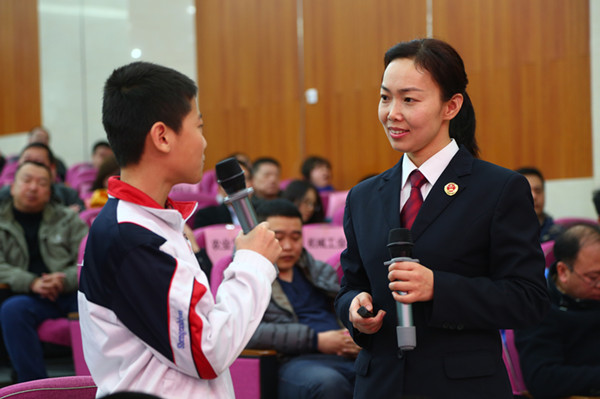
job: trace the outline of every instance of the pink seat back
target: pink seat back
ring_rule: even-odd
[[[285,179],[281,180],[279,184],[280,190],[285,190],[290,183],[296,179],[290,178]]]
[[[66,346],[71,346],[71,337],[69,324],[69,320],[66,318],[59,318],[57,319],[48,319],[42,322],[38,327],[37,332],[41,341]]]
[[[31,381],[15,384],[0,388],[0,398],[23,399],[93,399],[96,395],[97,388],[91,376],[65,376],[63,377],[49,378]]]
[[[102,209],[102,207],[94,207],[96,208],[91,208],[85,209],[79,213],[79,216],[81,220],[82,220],[90,227],[95,219],[98,215]]]
[[[94,170],[93,164],[89,162],[80,162],[71,165],[68,168],[65,175],[65,184],[70,185],[68,186],[74,187],[73,183],[77,178],[78,175],[85,171],[90,170]]]
[[[545,258],[545,265],[547,269],[554,263],[555,259],[553,249],[554,245],[554,241],[549,241],[541,243],[542,250],[544,254]]]
[[[0,174],[0,187],[5,185],[9,185],[14,181],[14,177],[16,170],[18,167],[18,163],[15,159],[15,161],[9,162],[4,165]]]
[[[334,225],[343,226],[343,220],[345,211],[345,207],[340,207],[333,215],[331,219],[331,224]]]
[[[324,214],[326,215],[328,210],[329,197],[331,193],[331,191],[320,191],[319,194],[321,201],[323,209]]]
[[[236,399],[252,399],[277,397],[277,385],[278,365],[275,355],[262,355],[258,356],[250,356],[240,357],[231,365],[230,370]]]
[[[200,182],[200,191],[215,196],[218,192],[218,185],[216,173],[215,169],[211,169],[204,172],[202,178]]]
[[[200,191],[183,191],[185,190],[177,191],[179,190],[174,191],[172,190],[169,194],[169,198],[175,201],[194,201],[198,202],[198,209],[203,208],[209,206],[218,205],[218,203],[215,195],[210,194]]]
[[[232,256],[227,256],[215,261],[211,270],[210,282],[211,292],[215,298],[217,293],[218,288],[221,283],[223,279],[223,274],[225,270],[229,265],[232,261]]]
[[[203,227],[204,233],[205,248],[208,256],[214,264],[220,259],[225,257],[232,256],[234,249],[234,241],[242,227],[238,226],[235,226],[231,224],[222,224],[218,225],[214,225]]]
[[[325,262],[327,263],[333,267],[336,272],[338,276],[338,280],[340,283],[343,276],[343,272],[340,261],[341,251],[339,251],[334,254],[328,258],[329,259]]]
[[[316,259],[326,262],[332,256],[346,248],[346,240],[342,226],[338,226],[325,223],[320,224],[310,224],[303,226],[303,244],[306,250]]]
[[[514,341],[514,330],[504,330],[504,333],[502,334],[503,358],[509,377],[512,389],[514,395],[523,395],[527,393],[527,389],[524,382],[520,365],[518,353]]]
[[[327,220],[331,220],[338,209],[345,207],[345,202],[349,191],[348,190],[344,191],[335,191],[330,193],[328,201],[327,210],[325,216]]]

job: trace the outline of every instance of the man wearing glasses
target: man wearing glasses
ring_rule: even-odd
[[[528,329],[515,331],[516,341],[525,383],[530,393],[536,398],[556,398],[574,395],[589,396],[600,396],[600,226],[579,224],[569,228],[557,238],[554,247],[556,263],[551,266],[548,278],[548,289],[552,304],[551,310],[539,325]]]

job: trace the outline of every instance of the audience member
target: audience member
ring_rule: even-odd
[[[597,215],[598,215],[598,221],[600,224],[600,189],[598,189],[594,191],[593,196],[593,201]]]
[[[227,195],[223,188],[219,184],[218,189],[218,193],[219,205],[211,206],[199,209],[194,217],[194,229],[211,225],[220,224],[233,224],[239,227],[240,223],[231,205],[229,205],[222,202]],[[247,188],[252,186],[252,174],[251,170],[245,162],[238,159],[238,162],[244,173]]]
[[[554,247],[556,262],[551,266],[548,278],[548,289],[552,304],[551,310],[539,325],[526,329],[515,331],[515,340],[520,356],[520,362],[526,386],[534,398],[556,398],[574,395],[587,396],[600,396],[600,340],[598,336],[600,329],[600,226],[579,224],[569,228],[556,239]]]
[[[242,152],[234,152],[224,159],[234,157],[241,163],[239,164],[245,164],[248,168],[252,168],[252,163],[250,158],[246,153]]]
[[[302,216],[303,224],[319,223],[323,223],[325,219],[322,203],[318,190],[313,184],[305,180],[295,180],[290,182],[281,195],[281,197],[294,203]]]
[[[101,140],[96,142],[93,146],[92,150],[91,163],[95,169],[99,170],[104,160],[114,155],[109,143],[105,140]]]
[[[108,194],[107,190],[108,186],[108,181],[110,177],[119,175],[120,169],[115,157],[112,152],[100,165],[95,179],[91,186],[92,194],[89,199],[88,208],[102,207],[108,201]]]
[[[352,398],[355,377],[354,359],[360,349],[352,340],[346,329],[342,328],[334,312],[333,301],[339,289],[338,276],[330,265],[316,260],[303,248],[301,215],[293,203],[283,199],[262,202],[257,210],[259,220],[266,220],[283,249],[276,263],[279,269],[279,277],[273,282],[271,300],[259,326],[249,343],[248,348],[275,349],[282,355],[278,381],[279,398]]]
[[[121,390],[140,391],[170,399],[191,398],[234,398],[234,393],[229,368],[247,344],[267,307],[276,270],[273,264],[282,249],[266,223],[259,224],[247,234],[239,234],[235,241],[236,252],[215,297],[210,293],[208,278],[199,267],[188,240],[183,233],[185,221],[195,209],[195,204],[174,201],[167,196],[176,183],[197,184],[202,176],[206,141],[203,135],[203,120],[197,105],[197,87],[190,78],[172,69],[147,62],[135,62],[113,70],[104,87],[102,118],[107,136],[121,169],[120,178],[112,177],[109,181],[109,199],[91,227],[86,246],[79,287],[79,316],[86,363],[97,386],[97,397]]]
[[[49,131],[46,127],[42,126],[36,126],[29,131],[28,136],[28,144],[35,143],[40,143],[44,144],[50,148],[50,135]],[[65,163],[59,158],[55,156],[54,158],[55,168],[55,177],[58,181],[63,182],[65,181],[66,172],[67,168]]]
[[[301,172],[305,180],[309,181],[316,187],[319,192],[328,191],[335,191],[331,181],[332,177],[332,170],[331,163],[325,158],[317,156],[309,156],[304,162],[301,168]]]
[[[540,224],[540,242],[544,242],[554,240],[563,230],[562,226],[554,224],[553,218],[544,211],[545,203],[545,181],[541,171],[533,167],[523,167],[516,169],[516,171],[526,177],[530,185],[534,204],[534,208]]]
[[[267,200],[278,198],[280,195],[280,165],[278,161],[273,158],[263,157],[253,161],[252,172],[252,185],[254,189],[254,194],[255,198]]]
[[[37,327],[46,319],[65,317],[68,313],[77,311],[77,261],[79,245],[87,232],[87,226],[74,211],[50,201],[52,173],[46,164],[26,161],[19,165],[11,189],[12,198],[0,201],[0,282],[8,287],[1,292],[0,321],[5,344],[19,382],[47,377],[43,359],[43,349],[37,333]]]
[[[20,154],[18,162],[21,163],[28,161],[32,161],[40,163],[48,167],[52,173],[52,187],[51,192],[52,200],[69,207],[78,212],[83,209],[85,206],[77,191],[60,182],[55,181],[56,166],[55,162],[55,158],[50,148],[46,144],[34,142],[27,145]],[[10,197],[11,190],[9,186],[5,186],[0,189],[0,200]]]
[[[4,155],[0,151],[0,173],[2,172],[3,168],[6,163],[6,159]]]

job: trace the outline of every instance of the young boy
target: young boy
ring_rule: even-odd
[[[90,230],[80,279],[79,310],[85,359],[98,388],[98,397],[117,391],[136,391],[154,394],[166,398],[234,398],[234,393],[228,369],[252,336],[269,302],[272,282],[277,275],[273,264],[282,249],[266,223],[258,225],[249,234],[237,236],[235,258],[227,270],[216,299],[210,294],[207,276],[202,272],[183,232],[185,221],[194,211],[196,203],[171,201],[167,196],[173,185],[179,183],[196,183],[201,179],[206,141],[203,135],[203,121],[196,102],[197,87],[189,78],[174,70],[146,62],[137,62],[116,69],[105,83],[103,105],[103,123],[109,141],[121,168],[121,177],[109,180],[109,199]]]

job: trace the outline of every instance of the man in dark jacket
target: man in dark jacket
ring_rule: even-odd
[[[315,259],[303,248],[301,214],[292,202],[281,199],[262,202],[257,210],[260,220],[267,220],[283,250],[277,262],[279,275],[272,285],[272,297],[262,321],[248,345],[249,348],[276,349],[281,356],[282,363],[279,370],[279,398],[352,398],[354,382],[354,359],[360,349],[341,326],[334,313],[333,302],[339,286],[337,274],[331,266]]]
[[[548,280],[548,289],[552,304],[551,310],[539,325],[531,328],[515,331],[515,340],[519,354],[525,383],[529,391],[536,399],[545,398],[557,398],[575,395],[586,396],[600,396],[600,340],[597,335],[600,330],[600,226],[579,224],[570,228],[557,238],[554,247],[556,262],[551,268]]]

